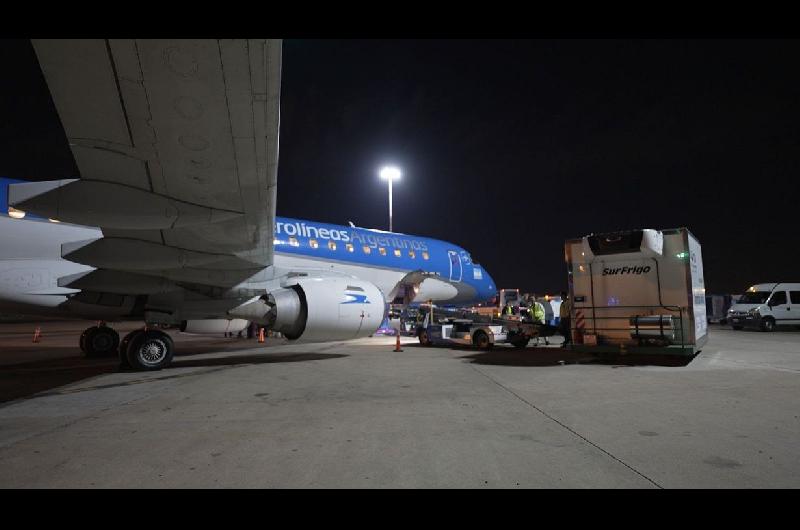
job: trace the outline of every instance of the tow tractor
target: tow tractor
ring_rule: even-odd
[[[525,322],[519,316],[509,315],[498,317],[489,317],[478,315],[471,317],[467,314],[460,317],[448,316],[436,318],[432,307],[426,314],[421,324],[417,326],[417,335],[422,346],[442,345],[451,345],[455,344],[469,346],[482,350],[489,350],[496,344],[502,344],[509,343],[516,348],[525,348],[531,339],[539,337],[549,337],[556,333],[557,328],[536,322]]]

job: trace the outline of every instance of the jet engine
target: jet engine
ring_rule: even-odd
[[[288,339],[303,342],[319,342],[360,338],[373,334],[384,320],[386,305],[382,292],[374,285],[366,281],[340,277],[313,278],[309,277],[295,277],[284,287],[272,291],[258,299],[228,311],[231,316],[254,321],[282,334]]]
[[[196,320],[185,320],[181,322],[180,331],[183,332],[197,334],[220,334],[228,332],[237,333],[244,330],[248,326],[248,321],[243,319],[198,319]]]

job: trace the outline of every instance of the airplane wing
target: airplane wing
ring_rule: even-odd
[[[266,40],[207,40],[103,39],[99,40],[33,40],[33,45],[81,175],[78,179],[10,185],[10,202],[17,208],[54,219],[101,228],[104,238],[65,244],[61,251],[65,259],[95,267],[106,282],[116,274],[130,282],[131,275],[157,276],[171,281],[223,287],[233,286],[272,264],[278,154],[281,42]]]

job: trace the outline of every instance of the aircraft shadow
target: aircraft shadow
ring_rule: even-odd
[[[583,365],[606,365],[614,367],[644,366],[682,367],[688,365],[694,357],[642,354],[588,354],[584,352],[575,352],[558,348],[529,348],[524,349],[496,348],[489,351],[477,352],[461,357],[473,363],[487,365],[518,366],[547,367],[578,364]]]
[[[318,360],[324,360],[347,357],[347,354],[321,353],[279,353],[275,354],[262,352],[257,354],[235,355],[221,357],[207,358],[183,359],[176,356],[167,371],[172,368],[203,367],[230,365],[302,362]]]
[[[17,364],[0,368],[0,403],[28,397],[101,375],[127,371],[120,369],[118,359],[114,357],[91,359],[76,356],[72,357]],[[347,354],[322,353],[269,353],[260,348],[259,353],[236,355],[208,358],[180,358],[184,356],[205,353],[206,347],[184,350],[181,356],[176,356],[171,366],[159,372],[165,376],[158,379],[178,377],[169,373],[172,368],[210,367],[315,361],[347,357]],[[102,387],[121,386],[116,383]],[[218,348],[208,351],[220,352]],[[190,373],[180,377],[194,375]]]

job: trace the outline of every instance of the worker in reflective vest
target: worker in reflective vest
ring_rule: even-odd
[[[534,323],[545,324],[545,311],[544,307],[541,303],[536,300],[536,295],[532,293],[530,300],[530,314],[532,319]],[[545,344],[549,346],[549,342],[547,336],[544,336]],[[539,344],[539,337],[537,334],[535,345],[538,346]]]
[[[536,295],[531,295],[531,316],[534,322],[545,323],[545,313],[544,306],[540,302],[536,301]]]

